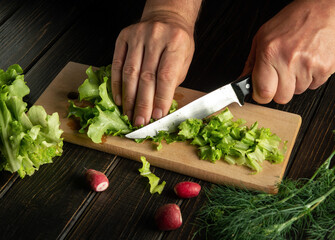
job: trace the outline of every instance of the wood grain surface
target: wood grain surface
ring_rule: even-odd
[[[206,235],[193,235],[198,229],[195,223],[198,210],[206,204],[205,189],[210,190],[214,184],[203,180],[152,166],[151,170],[167,183],[161,195],[150,195],[147,180],[139,175],[140,162],[64,141],[64,151],[62,156],[54,159],[52,164],[44,165],[33,176],[20,179],[17,174],[4,171],[0,172],[0,239],[86,239],[186,240],[204,239]],[[0,68],[4,69],[15,63],[20,64],[24,71],[27,84],[32,92],[24,99],[32,106],[53,80],[70,61],[96,66],[104,66],[112,63],[115,42],[118,35],[123,28],[139,21],[145,1],[141,0],[107,1],[36,0],[32,1],[14,0],[0,0]],[[242,71],[250,50],[253,37],[262,24],[273,16],[291,1],[287,0],[275,1],[261,1],[211,0],[203,3],[195,31],[196,50],[186,78],[181,86],[203,92],[208,92],[234,80]],[[302,124],[291,153],[284,177],[296,179],[310,177],[334,149],[335,109],[335,75],[317,90],[308,90],[302,94],[294,96],[290,102],[284,105],[271,102],[266,107],[300,115],[302,119]],[[159,231],[154,224],[153,216],[157,208],[165,203],[175,203],[180,206],[183,217],[183,224],[178,230],[166,232]],[[83,182],[83,172],[85,168],[93,168],[106,173],[110,181],[110,188],[102,193],[93,193]],[[189,199],[178,199],[172,189],[179,181],[193,181],[199,183],[203,189],[197,198]],[[246,101],[255,104],[250,96]]]
[[[53,81],[40,97],[35,104],[43,106],[49,114],[55,112],[59,113],[64,140],[73,143],[90,148],[118,155],[130,159],[140,161],[140,156],[145,156],[152,165],[214,183],[234,185],[239,187],[259,190],[271,193],[277,192],[276,186],[282,178],[284,173],[301,124],[301,117],[298,115],[247,103],[242,108],[236,104],[229,105],[229,108],[234,115],[235,119],[242,118],[246,120],[249,126],[257,121],[260,127],[264,127],[269,128],[280,137],[283,141],[287,141],[287,151],[283,162],[279,164],[272,164],[267,161],[263,162],[263,170],[257,174],[252,174],[251,170],[243,166],[230,165],[221,160],[214,164],[204,160],[199,160],[197,153],[196,147],[186,142],[181,143],[163,144],[163,148],[158,152],[150,141],[146,141],[140,144],[132,140],[115,136],[107,136],[101,144],[97,144],[93,142],[84,134],[79,133],[72,119],[67,118],[68,112],[69,93],[78,93],[77,89],[87,77],[85,71],[90,66],[77,63],[69,62]],[[181,107],[205,94],[205,93],[185,88],[180,87],[176,89],[175,98]]]

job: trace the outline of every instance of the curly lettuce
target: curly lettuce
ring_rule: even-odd
[[[80,101],[89,101],[93,106],[82,107],[76,106],[74,102],[70,101],[68,117],[75,117],[79,120],[81,128],[79,132],[84,133],[86,132],[88,137],[95,143],[101,143],[103,135],[107,135],[122,136],[132,131],[132,126],[126,115],[122,115],[118,107],[113,101],[111,91],[111,67],[110,66],[102,67],[95,71],[90,67],[86,70],[87,78],[78,88]]]
[[[27,112],[27,103],[22,99],[31,92],[24,80],[23,72],[20,66],[16,64],[11,66],[5,71],[0,69],[0,161],[0,170],[5,170],[13,173],[17,172],[22,179],[27,175],[31,176],[42,164],[52,163],[53,158],[62,154],[63,139],[60,137],[63,132],[59,127],[60,123],[58,113],[53,113],[52,115],[48,115],[42,106],[32,106]]]

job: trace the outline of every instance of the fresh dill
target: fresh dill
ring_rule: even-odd
[[[335,239],[335,167],[330,168],[331,160],[335,154],[335,150],[325,162],[321,165],[310,179],[302,179],[298,180],[286,179],[281,182],[278,186],[278,193],[274,195],[258,192],[219,185],[215,185],[213,188],[206,191],[207,197],[207,202],[199,212],[196,223],[199,228],[197,234],[204,234],[207,239],[259,239]]]

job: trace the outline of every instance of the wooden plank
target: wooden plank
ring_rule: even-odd
[[[335,130],[335,81],[335,76],[332,76],[323,88],[324,92],[320,98],[320,103],[309,124],[308,129],[304,135],[302,142],[294,162],[288,175],[288,177],[296,179],[299,178],[308,178],[312,176],[314,172],[330,155],[334,149],[335,137],[332,131]],[[331,163],[335,166],[335,158]],[[310,164],[306,165],[306,160]]]
[[[16,63],[20,64],[24,69],[28,68],[36,62],[39,58],[54,42],[68,28],[81,13],[81,6],[86,6],[83,4],[75,4],[68,1],[48,1],[40,0],[38,1],[24,1],[20,7],[0,26],[1,37],[0,42],[1,47],[0,52],[0,64],[1,68],[5,69],[9,66]]]
[[[6,193],[4,197],[0,198],[0,230],[2,239],[23,239],[28,236],[32,239],[56,239],[73,215],[87,199],[92,193],[85,183],[83,175],[86,168],[94,168],[101,171],[105,171],[114,161],[114,156],[103,152],[92,150],[88,152],[84,151],[83,147],[67,143],[64,147],[64,152],[62,156],[54,159],[53,164],[44,165],[31,177],[27,177],[13,183],[11,187]]]
[[[77,165],[78,169],[72,165],[72,161],[93,161],[89,166],[99,168],[99,162],[111,161],[109,154],[100,154],[94,150],[65,143],[65,151],[73,151],[73,155],[67,154],[54,161],[60,163],[42,167],[40,171],[49,170],[47,177],[33,176],[34,180],[27,183],[27,179],[15,182],[9,190],[4,199],[0,199],[0,204],[5,203],[5,207],[14,208],[13,215],[6,211],[0,211],[1,223],[9,223],[15,227],[10,229],[11,235],[3,234],[3,238],[10,236],[21,238],[28,236],[55,239],[59,232],[60,226],[65,226],[69,218],[75,224],[77,214],[81,208],[85,208],[84,215],[94,209],[100,209],[101,203],[108,206],[116,200],[103,196],[96,201],[95,196],[87,207],[83,203],[87,204],[87,196],[91,193],[81,194],[83,189],[72,183],[74,179],[78,184],[76,176],[81,175],[81,165]],[[140,14],[141,8],[136,5],[137,1],[122,1],[122,10],[117,6],[117,11],[108,8],[100,9],[98,14],[91,15],[92,6],[97,12],[98,8],[93,4],[90,9],[82,14],[90,17],[78,19],[78,23],[72,28],[49,49],[49,46],[39,46],[44,50],[31,58],[35,64],[25,77],[32,91],[29,97],[32,104],[37,99],[44,89],[69,60],[73,60],[99,66],[110,63],[112,58],[113,44],[118,31],[132,21],[127,14],[135,18],[133,14],[137,12]],[[114,207],[111,211],[111,220],[107,214],[96,215],[91,213],[86,216],[103,216],[102,221],[98,220],[100,231],[111,229],[115,226],[124,225],[125,221],[115,222],[118,217],[124,214],[133,218],[128,220],[130,224],[122,230],[118,227],[118,233],[122,232],[122,236],[131,236],[137,232],[146,234],[145,230],[139,230],[144,226],[140,224],[136,225],[139,221],[146,219],[150,221],[153,209],[165,201],[166,194],[159,197],[155,196],[149,204],[144,204],[148,198],[147,194],[148,189],[142,189],[146,184],[145,180],[136,179],[136,184],[131,184],[130,189],[119,189],[118,193],[129,192],[116,199],[120,208]],[[190,72],[187,82],[200,90],[204,91],[202,82],[210,80],[209,75],[222,76],[221,72],[228,73],[234,68],[233,77],[239,72],[234,67],[236,63],[243,67],[243,56],[248,53],[236,48],[230,51],[228,56],[220,53],[225,47],[231,49],[226,41],[222,43],[219,48],[213,44],[214,38],[225,40],[225,36],[203,34],[202,42],[206,42],[206,47],[202,44],[197,50],[203,53],[195,63]],[[299,135],[298,140],[303,138],[316,107],[320,103],[316,100],[324,92],[322,90],[311,91],[299,96],[286,106],[271,104],[273,108],[283,109],[300,114],[303,118],[303,130]],[[125,162],[121,167],[117,166],[112,173],[119,176],[121,170],[132,171],[128,178],[132,179],[137,177],[138,162],[120,159]],[[170,239],[188,239],[187,229],[192,227],[186,223],[183,227],[183,235],[178,231],[155,235],[151,239],[164,238],[171,235]],[[164,173],[163,179],[174,182],[189,178],[185,176],[153,167],[153,171],[159,175]],[[224,62],[216,61],[211,59],[201,60],[201,56],[208,56],[208,48],[213,46],[218,49],[215,56],[220,56],[216,60],[228,59]],[[182,209],[187,219],[188,213],[192,213],[202,205],[202,201],[196,201],[194,208],[189,204],[182,203]],[[119,205],[120,202],[132,199],[132,193],[139,190],[144,191],[135,195],[143,200],[136,199],[140,203],[129,208],[127,204]],[[24,50],[21,55],[16,53],[15,45],[24,44],[25,38],[13,42],[13,51],[19,61],[24,54]],[[41,178],[44,182],[47,193],[42,196],[38,196],[41,191],[33,186],[39,186]],[[1,62],[8,66],[16,59],[1,54]],[[84,226],[89,226],[87,233],[90,229],[94,229],[95,221],[79,215],[90,224],[80,223]],[[54,179],[65,178],[66,184],[54,189]],[[66,172],[56,171],[61,165],[72,166],[71,171]],[[111,185],[119,186],[125,179],[114,177]],[[14,36],[5,36],[12,32],[9,26],[6,32],[1,32],[2,39],[9,39]],[[230,45],[233,41],[234,46],[240,46],[241,42],[234,42],[234,38],[241,39],[237,33],[235,37],[230,39]],[[43,229],[35,227],[36,222],[43,218]],[[60,207],[53,208],[56,202],[64,208],[65,212],[59,213]],[[26,68],[31,66],[28,60],[19,62]],[[110,24],[106,21],[108,11],[114,24]],[[106,37],[106,31],[114,33],[113,37]],[[144,210],[134,213],[134,206]],[[85,239],[95,236],[80,234]],[[8,176],[4,171],[0,176],[0,184],[3,176]],[[103,165],[101,170],[105,171],[109,165]],[[77,154],[83,157],[71,159]],[[301,153],[301,165],[305,156]],[[211,18],[220,18],[210,13]],[[13,204],[16,200],[21,208]],[[68,205],[60,202],[72,201]],[[229,14],[238,15],[235,10]],[[69,199],[65,194],[72,194]],[[27,188],[31,191],[20,191]],[[15,34],[21,33],[14,29]],[[100,233],[99,236],[109,237]],[[313,139],[313,133],[308,136]],[[21,13],[22,18],[27,14]],[[214,69],[221,70],[213,73]],[[100,22],[102,16],[106,17]],[[309,168],[304,164],[305,170]],[[198,78],[198,83],[193,79]],[[79,27],[81,21],[83,27]],[[21,219],[16,216],[22,215]],[[17,228],[16,224],[22,225]],[[198,73],[193,71],[199,69]],[[331,136],[328,140],[332,142]],[[80,194],[78,198],[73,197]],[[116,224],[111,226],[110,222]],[[227,28],[222,28],[221,32]],[[70,235],[77,239],[75,235]]]
[[[14,13],[19,9],[24,1],[22,0],[13,1],[11,0],[4,0],[0,1],[0,25],[1,25]]]
[[[148,180],[139,175],[138,169],[142,166],[139,162],[132,161],[124,159],[120,159],[117,171],[114,171],[109,177],[111,183],[119,183],[117,184],[111,184],[109,188],[95,199],[94,203],[87,207],[82,216],[72,230],[66,237],[66,239],[134,239],[139,240],[156,239],[160,239],[164,233],[157,229],[154,220],[155,211],[162,205],[168,203],[175,203],[180,205],[181,209],[187,205],[203,204],[200,201],[204,195],[201,191],[201,197],[183,200],[177,197],[173,191],[173,187],[181,180],[181,175],[173,172],[169,172],[159,168],[151,168],[154,173],[167,183],[161,195],[156,193],[152,195],[149,191]],[[184,218],[184,225],[179,229],[174,231],[175,236],[181,234],[184,228],[193,221],[193,215],[186,211],[181,210]],[[187,177],[184,180],[200,181]],[[187,235],[187,232],[183,234]]]
[[[260,190],[273,193],[276,192],[276,185],[282,178],[292,149],[300,126],[301,120],[300,116],[247,103],[241,109],[236,103],[228,106],[236,118],[242,118],[247,120],[249,125],[258,120],[260,127],[268,127],[281,138],[288,141],[287,152],[284,162],[280,164],[271,164],[267,162],[263,163],[264,170],[256,175],[252,175],[250,170],[244,167],[232,165],[219,161],[215,164],[199,160],[195,147],[185,143],[176,143],[168,145],[164,145],[163,149],[159,151],[154,150],[150,142],[138,144],[131,140],[118,137],[107,137],[105,142],[101,144],[95,144],[84,134],[80,134],[73,127],[73,120],[67,118],[68,96],[69,92],[76,92],[78,87],[86,77],[85,72],[88,66],[76,63],[70,62],[57,76],[37,101],[36,104],[44,106],[48,113],[58,112],[60,116],[61,127],[64,131],[64,139],[69,142],[79,144],[91,148],[119,155],[131,159],[139,161],[141,155],[146,156],[152,165],[215,183],[223,183]],[[175,97],[181,107],[182,106],[204,94],[204,93],[184,88],[178,88],[176,92]]]

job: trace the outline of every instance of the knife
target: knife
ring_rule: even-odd
[[[217,89],[195,100],[181,108],[166,116],[146,126],[125,135],[127,138],[136,139],[140,139],[148,137],[148,136],[153,137],[157,135],[161,131],[173,132],[176,131],[180,123],[188,119],[193,118],[202,119],[222,109],[228,105],[234,102],[238,103],[241,107],[244,103],[244,98],[252,91],[251,74],[246,76],[242,77],[231,83]]]

